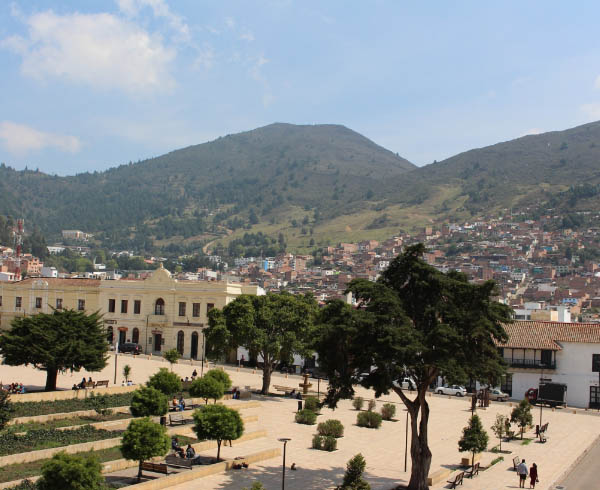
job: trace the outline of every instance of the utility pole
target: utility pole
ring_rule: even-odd
[[[118,348],[119,344],[118,337],[115,344],[115,361],[114,380],[114,384],[116,387],[117,383],[117,374]]]

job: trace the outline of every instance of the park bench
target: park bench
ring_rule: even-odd
[[[294,391],[294,388],[280,385],[274,385],[274,387],[277,391],[281,391],[285,393],[286,397],[287,396],[293,391]]]
[[[516,471],[521,461],[519,457],[517,456],[515,456],[512,461],[513,463],[513,469]]]
[[[168,464],[164,463],[143,462],[142,465],[142,471],[146,471],[168,475],[169,473],[168,468]]]
[[[95,383],[95,388],[102,387],[100,386],[108,387],[109,383],[109,380],[102,380]]]
[[[185,409],[186,410],[193,410],[196,406],[193,401],[193,399],[189,398],[191,399],[184,399]]]
[[[192,469],[193,461],[192,459],[185,459],[180,457],[176,454],[170,454],[166,456],[165,461],[167,465],[180,468]]]
[[[451,489],[455,489],[459,484],[462,485],[465,472],[462,471],[457,474],[453,480],[448,480],[447,483],[449,483]]]
[[[478,462],[471,468],[465,471],[465,473],[468,478],[472,478],[477,475],[479,474],[480,467],[480,463]]]
[[[184,414],[180,412],[172,414],[169,414],[169,421],[170,425],[176,425],[174,424],[184,425],[193,420],[190,418],[184,418]]]

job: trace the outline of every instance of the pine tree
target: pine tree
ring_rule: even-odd
[[[488,441],[488,436],[482,425],[481,421],[478,415],[474,415],[470,418],[468,426],[464,428],[462,437],[458,443],[460,452],[465,452],[467,451],[472,453],[472,467],[474,467],[474,458],[476,453],[480,453],[487,449]]]

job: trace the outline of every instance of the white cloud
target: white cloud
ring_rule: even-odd
[[[34,14],[25,20],[28,26],[28,38],[12,37],[1,41],[0,46],[11,50],[22,56],[22,73],[38,80],[53,77],[90,85],[97,88],[115,88],[131,92],[163,91],[172,88],[174,82],[168,72],[168,68],[175,55],[174,51],[164,45],[161,38],[150,34],[133,23],[110,14],[74,14],[58,15],[51,11]]]
[[[595,120],[599,120],[600,118],[600,103],[590,103],[586,104],[583,104],[580,108],[590,119]]]
[[[51,147],[70,153],[77,153],[81,148],[81,142],[77,137],[69,135],[63,135],[47,132],[43,132],[28,126],[8,121],[2,121],[0,124],[0,143],[10,152],[16,154],[23,154],[40,149]]]
[[[150,8],[156,18],[164,18],[181,39],[185,41],[189,41],[190,37],[189,27],[182,16],[173,13],[170,9],[167,3],[163,0],[117,0],[119,8],[123,13],[131,17],[136,17],[143,8]]]
[[[255,40],[254,34],[253,33],[249,31],[245,31],[240,35],[239,39],[242,40],[246,41],[251,42]]]

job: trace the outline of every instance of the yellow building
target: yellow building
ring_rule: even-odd
[[[141,344],[144,353],[159,354],[165,350],[176,348],[184,358],[201,359],[203,350],[203,330],[207,325],[207,313],[212,307],[221,308],[241,294],[260,294],[262,290],[256,286],[214,281],[179,281],[171,277],[169,272],[161,266],[146,280],[116,280],[32,278],[12,283],[0,283],[0,329],[7,329],[15,316],[31,315],[42,312],[51,312],[53,308],[66,308],[89,312],[100,311],[103,315],[108,340],[112,343],[134,342]]]

